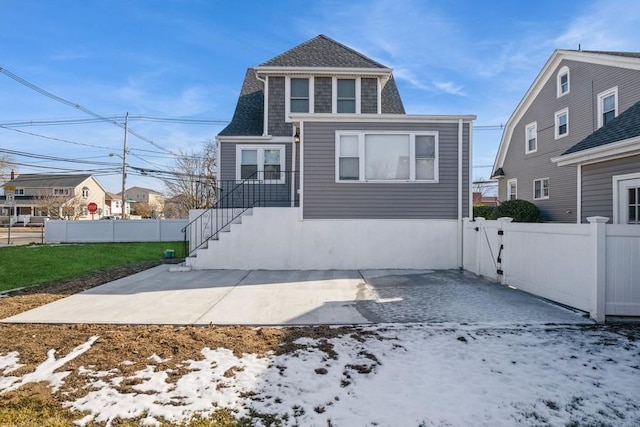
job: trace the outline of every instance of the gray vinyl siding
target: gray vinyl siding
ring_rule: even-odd
[[[240,143],[224,142],[220,144],[220,182],[218,183],[221,195],[225,194],[236,186],[236,147],[239,145],[285,145],[285,171],[291,171],[292,155],[292,144],[279,142],[246,142]],[[289,179],[290,175],[286,175],[285,184],[270,184],[262,186],[262,192],[267,191],[270,198],[278,198],[277,194],[281,194],[284,201],[291,199],[290,193],[291,189]],[[246,201],[252,196],[240,194],[240,190],[236,190],[236,199]],[[296,171],[299,171],[299,152],[296,158]],[[278,203],[271,203],[270,206],[278,206]],[[299,182],[296,182],[296,186],[299,186]],[[277,200],[270,200],[274,202]]]
[[[303,215],[305,219],[442,219],[458,219],[458,123],[436,123],[431,124],[415,123],[333,123],[305,122],[304,126]],[[439,131],[439,183],[335,183],[335,134],[336,130]],[[465,124],[463,134],[464,138],[463,175],[463,216],[468,216],[468,185],[469,125]]]
[[[592,216],[602,216],[610,218],[610,223],[613,218],[613,176],[635,173],[640,173],[640,155],[582,166],[582,222],[587,222],[586,218]]]
[[[597,94],[615,86],[618,86],[618,115],[640,99],[640,71],[624,69],[608,66],[563,60],[559,65],[520,121],[515,125],[503,167],[505,178],[499,183],[499,198],[506,201],[506,184],[508,179],[517,178],[517,195],[519,199],[529,200],[538,206],[545,221],[576,223],[577,193],[576,173],[575,168],[557,166],[549,160],[559,156],[566,150],[592,133],[597,127]],[[568,136],[555,140],[555,112],[568,107],[569,115]],[[556,90],[556,76],[559,69],[566,65],[570,70],[570,92],[558,99]],[[532,122],[537,122],[537,152],[525,155],[525,127]],[[549,200],[533,200],[533,180],[541,178],[549,178]]]
[[[378,92],[378,79],[374,78],[361,78],[361,114],[377,114],[378,112],[377,106]]]
[[[332,113],[332,77],[315,77],[314,84],[314,113]]]

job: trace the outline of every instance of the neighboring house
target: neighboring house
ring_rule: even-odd
[[[578,209],[583,222],[587,217],[596,216],[609,217],[613,223],[628,224],[640,224],[640,100],[634,105],[553,160],[560,166],[576,166],[576,179],[579,184],[578,191]]]
[[[498,204],[498,200],[497,196],[491,196],[483,195],[482,192],[473,192],[473,205],[476,206],[497,206]]]
[[[187,262],[195,268],[249,268],[286,269],[391,267],[436,268],[461,267],[462,219],[471,215],[470,164],[472,115],[409,115],[405,112],[391,69],[321,34],[247,71],[232,121],[218,136],[218,209],[196,219],[191,228],[191,250],[203,243],[210,234],[220,239],[193,253]],[[226,215],[236,216],[250,209],[253,216],[242,218],[243,225],[229,227]],[[230,228],[232,232],[227,235],[217,234]],[[233,208],[232,214],[224,212],[226,207]]]
[[[135,204],[130,208],[133,210],[140,209],[144,209],[146,216],[154,218],[158,218],[163,215],[164,207],[164,195],[157,191],[142,187],[135,186],[125,190],[126,198],[127,202]],[[145,206],[142,208],[139,206]]]
[[[121,195],[110,192],[107,192],[105,199],[106,206],[105,211],[103,216],[112,216],[116,217],[123,218],[122,199]],[[126,203],[125,208],[124,214],[125,216],[130,214],[130,203]]]
[[[519,104],[506,124],[494,166],[493,178],[499,180],[499,200],[522,199],[533,202],[541,211],[544,221],[574,223],[586,222],[586,217],[596,214],[605,215],[617,221],[624,217],[620,213],[620,206],[632,206],[617,200],[629,196],[626,183],[615,183],[635,179],[640,171],[640,159],[638,155],[637,126],[635,108],[624,121],[615,119],[640,101],[640,53],[561,50],[555,50]]]
[[[16,215],[41,216],[66,219],[85,219],[100,218],[104,213],[106,206],[106,191],[93,175],[89,174],[70,175],[54,174],[26,174],[18,175],[14,170],[11,180],[3,184],[5,195],[0,199],[5,215],[9,213],[7,206],[7,192],[11,191],[14,195],[14,209],[12,213]],[[97,206],[97,212],[92,216],[88,210],[88,204],[94,202]]]

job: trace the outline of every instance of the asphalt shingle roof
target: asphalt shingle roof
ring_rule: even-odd
[[[93,175],[89,174],[66,175],[62,174],[20,174],[18,177],[5,183],[26,188],[34,188],[75,187]]]
[[[300,67],[319,68],[364,68],[383,69],[387,67],[336,41],[324,35],[319,35],[259,65],[262,66]],[[256,72],[255,68],[249,68],[246,73],[232,120],[218,135],[223,136],[262,136],[264,123],[264,95],[263,84],[256,77]],[[405,110],[394,79],[390,78],[383,89],[381,102],[383,114],[405,114]]]
[[[383,65],[348,47],[326,36],[321,34],[259,65],[262,66],[306,67],[326,67],[349,68],[388,68]]]
[[[640,136],[640,101],[639,101],[604,126],[594,132],[564,152],[563,155],[570,154],[597,147]]]
[[[602,54],[618,56],[621,56],[635,58],[640,58],[640,52],[632,52],[610,51],[596,51],[582,50],[581,52],[591,53]]]

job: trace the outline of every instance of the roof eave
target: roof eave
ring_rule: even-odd
[[[446,122],[450,123],[462,121],[466,122],[470,122],[476,119],[476,115],[420,115],[398,114],[345,114],[315,113],[296,113],[289,116],[292,121],[297,122],[303,121],[316,122],[412,122]]]
[[[298,67],[276,66],[258,66],[253,68],[257,73],[266,75],[299,74],[311,74],[316,75],[320,74],[329,75],[361,75],[384,76],[389,76],[392,72],[392,68],[370,68],[328,67]]]
[[[551,161],[559,166],[571,166],[602,162],[622,157],[626,157],[640,154],[640,135],[632,138],[627,139],[613,143],[603,145],[580,151],[552,158]]]

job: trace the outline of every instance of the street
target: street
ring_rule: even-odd
[[[31,243],[43,243],[43,235],[44,229],[41,227],[27,227],[17,226],[10,229],[10,241],[9,238],[9,228],[5,227],[0,228],[0,247],[6,246],[27,245]]]

